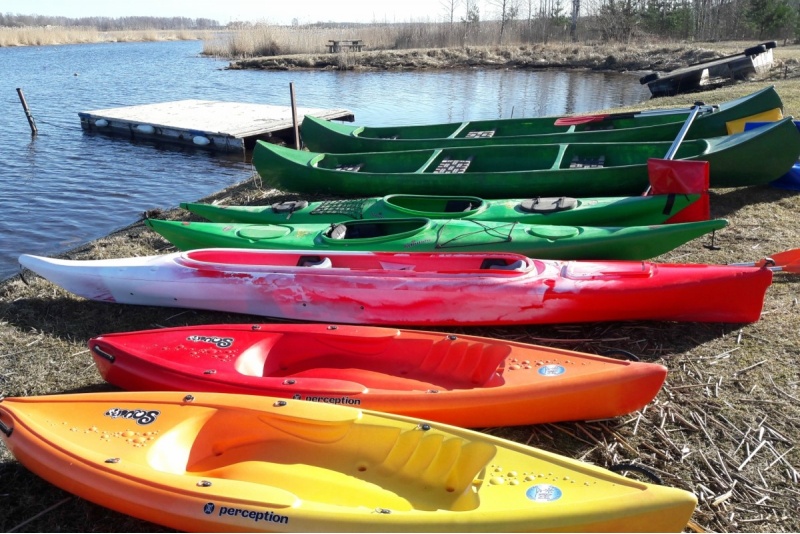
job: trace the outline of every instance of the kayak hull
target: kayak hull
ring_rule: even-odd
[[[241,249],[205,249],[186,252],[134,258],[77,261],[22,255],[19,264],[78,296],[103,302],[212,310],[302,321],[403,326],[539,324],[640,320],[746,323],[758,321],[773,272],[767,268],[616,261],[600,262],[570,262],[535,260],[514,254],[448,253],[444,254],[353,252],[327,253],[323,256],[295,251],[261,251]],[[302,267],[310,260],[319,265]]]
[[[524,224],[606,226],[636,226],[662,224],[701,197],[701,193],[641,196],[573,198],[565,197],[486,200],[471,196],[419,195],[388,195],[383,197],[331,200],[312,202],[297,200],[265,205],[224,205],[200,203],[180,203],[182,208],[213,222],[260,224],[328,224],[360,219],[390,219],[416,217],[435,219],[459,219],[502,222],[515,221]]]
[[[7,398],[0,402],[1,437],[20,463],[44,479],[91,502],[180,531],[380,532],[439,531],[587,531],[680,532],[696,507],[696,497],[687,491],[639,482],[575,460],[483,434],[437,423],[354,408],[267,397],[196,392],[115,392]]]
[[[107,334],[90,339],[89,346],[99,372],[107,382],[127,390],[187,390],[272,396],[352,406],[432,420],[463,427],[511,426],[574,420],[611,418],[641,409],[656,396],[666,376],[666,368],[657,364],[619,360],[570,351],[482,337],[374,327],[314,324],[230,324],[170,328]]]
[[[475,251],[516,253],[543,259],[616,259],[637,260],[654,258],[690,241],[726,226],[728,222],[721,219],[661,225],[629,227],[606,227],[527,225],[514,222],[503,222],[410,218],[353,220],[335,224],[302,224],[258,225],[147,219],[145,224],[181,250],[208,248],[236,248],[306,250],[322,253],[339,250],[400,252]]]

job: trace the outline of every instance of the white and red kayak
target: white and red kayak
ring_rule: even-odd
[[[641,409],[656,396],[667,374],[666,367],[653,363],[620,360],[591,354],[477,336],[369,326],[282,323],[276,324],[221,324],[177,327],[105,334],[91,339],[88,344],[100,375],[108,382],[127,390],[186,390],[271,396],[358,407],[416,417],[466,427],[505,426],[615,417]]]
[[[97,301],[222,311],[304,321],[383,325],[481,325],[536,324],[632,320],[652,320],[745,323],[758,321],[773,272],[765,266],[662,264],[644,261],[541,261],[514,254],[492,253],[412,253],[332,252],[322,256],[307,252],[233,249],[200,249],[164,255],[97,260],[66,260],[27,255],[20,256],[19,264],[78,296]]]

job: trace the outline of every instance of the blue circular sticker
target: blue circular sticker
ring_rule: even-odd
[[[558,487],[547,484],[543,484],[529,487],[526,492],[526,498],[535,502],[551,502],[557,500],[562,496],[562,492]]]
[[[538,373],[543,376],[558,376],[566,372],[566,370],[563,366],[555,364],[550,364],[539,367]]]

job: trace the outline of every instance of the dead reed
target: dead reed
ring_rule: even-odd
[[[21,46],[39,46],[69,44],[80,44],[114,42],[130,42],[180,40],[199,40],[209,38],[212,32],[205,30],[132,30],[103,32],[94,28],[37,27],[28,27],[16,28],[0,27],[0,47]]]

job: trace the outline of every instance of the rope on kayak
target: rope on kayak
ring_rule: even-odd
[[[630,471],[637,472],[644,475],[659,485],[663,485],[663,481],[659,476],[649,469],[638,465],[627,463],[621,463],[619,464],[615,464],[608,467],[609,470],[616,473],[622,473],[626,471]]]
[[[504,242],[508,243],[512,241],[511,235],[515,227],[518,223],[517,221],[501,224],[493,223],[497,225],[492,227],[480,221],[471,220],[467,221],[458,220],[458,222],[467,222],[476,225],[480,228],[473,232],[465,232],[446,241],[441,241],[441,233],[450,221],[445,222],[438,227],[435,248],[451,248],[461,246],[470,247],[468,246],[475,246],[473,242],[462,245],[452,244],[456,241],[480,234],[487,234],[489,238],[498,240],[493,242]]]

